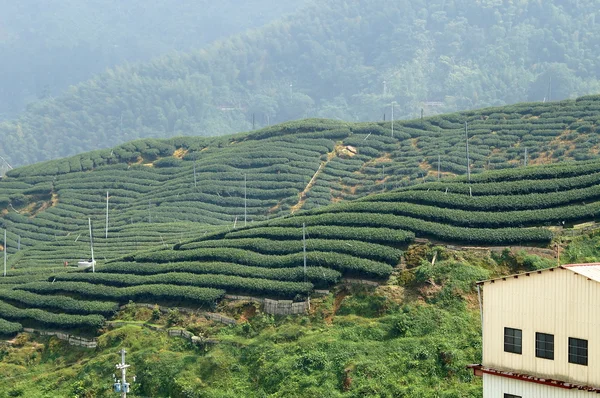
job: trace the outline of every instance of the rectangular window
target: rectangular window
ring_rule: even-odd
[[[542,333],[536,333],[536,357],[548,359],[553,360],[554,358],[554,335]]]
[[[522,398],[521,396],[513,395],[514,394],[509,394],[505,393],[504,396],[504,398]]]
[[[588,341],[586,340],[574,338],[569,337],[569,362],[575,364],[587,366],[588,364]]]
[[[522,330],[518,329],[508,328],[504,327],[504,351],[517,354],[522,354]]]

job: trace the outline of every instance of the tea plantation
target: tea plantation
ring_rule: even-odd
[[[0,182],[1,227],[8,231],[8,273],[0,282],[0,333],[12,334],[23,325],[94,331],[121,305],[133,301],[211,308],[227,293],[286,299],[304,299],[316,289],[327,289],[346,277],[384,281],[401,260],[403,249],[417,237],[433,241],[473,245],[548,245],[554,236],[548,227],[597,220],[600,201],[599,135],[595,132],[600,115],[600,97],[587,97],[576,100],[544,104],[525,104],[402,122],[389,123],[353,124],[323,120],[301,121],[228,137],[137,141],[115,148],[11,170]],[[96,273],[66,267],[89,255],[88,217],[93,223]],[[468,125],[471,177],[466,177],[465,121]],[[304,270],[303,224],[305,228],[307,266]],[[109,194],[109,225],[105,224],[107,190]]]

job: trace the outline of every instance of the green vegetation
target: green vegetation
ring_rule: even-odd
[[[558,100],[599,92],[597,49],[600,29],[594,18],[598,7],[594,0],[565,1],[559,0],[511,2],[470,2],[463,0],[419,0],[389,4],[374,0],[349,3],[342,0],[317,1],[293,15],[260,29],[223,40],[206,48],[185,54],[172,54],[145,64],[120,66],[75,86],[62,96],[32,104],[22,116],[0,126],[0,135],[4,138],[0,153],[16,164],[31,163],[113,145],[140,138],[222,134],[252,129],[253,119],[259,127],[305,117],[321,117],[357,121],[389,119],[391,101],[397,101],[396,118],[416,117],[423,108],[426,115],[527,101]],[[120,55],[133,52],[130,47],[146,43],[143,53],[159,53],[166,43],[182,48],[180,42],[194,45],[201,35],[191,33],[201,29],[219,34],[223,20],[237,27],[249,26],[244,22],[263,12],[265,20],[297,2],[254,1],[243,6],[230,1],[216,5],[184,3],[166,13],[163,6],[146,7],[148,19],[162,21],[139,28],[120,16],[139,9],[139,0],[125,7],[113,1],[92,14],[86,6],[66,7],[73,19],[86,21],[92,35],[109,30],[100,24],[111,24],[114,37],[102,38],[120,46],[100,46],[99,53]],[[517,141],[534,152],[570,125],[573,134],[593,134],[597,120],[571,115],[565,119],[561,113],[563,103],[548,104],[551,120],[505,118],[502,110],[470,127],[475,140],[490,146],[512,146]],[[68,50],[75,34],[60,20],[60,38],[43,28],[56,20],[49,5],[47,11],[36,13],[31,24],[43,27],[30,35],[52,42],[60,40]],[[464,172],[462,152],[441,153],[445,170]],[[503,164],[515,155],[474,151],[473,160]],[[106,64],[86,55],[67,58],[102,69]],[[43,76],[68,75],[73,70],[83,70],[79,63]],[[47,65],[43,62],[27,62],[23,69],[9,63],[17,74],[28,76],[29,65]],[[39,48],[28,35],[21,38],[29,52],[37,54]],[[442,126],[461,128],[464,120],[438,120]],[[419,123],[409,123],[400,136],[420,128]],[[406,146],[407,152],[418,151],[424,141]],[[166,32],[184,32],[173,44]],[[22,53],[10,50],[6,59],[19,59]],[[226,18],[215,18],[215,10],[227,9]],[[435,149],[453,149],[459,141]],[[5,94],[12,102],[14,90],[6,89]],[[560,152],[570,151],[565,147],[551,149]],[[432,152],[429,163],[440,154]],[[23,79],[12,79],[11,83],[20,84]],[[46,49],[56,58],[55,48]],[[43,89],[45,81],[35,82]],[[588,156],[584,150],[577,159]]]
[[[274,318],[259,311],[250,303],[221,305],[220,310],[239,319],[236,326],[227,326],[173,312],[163,313],[129,305],[116,317],[129,325],[108,331],[98,338],[98,349],[91,351],[69,346],[53,338],[40,340],[45,343],[32,352],[26,333],[15,338],[21,348],[0,348],[0,390],[7,393],[44,397],[73,395],[101,397],[112,396],[111,381],[120,348],[127,349],[127,362],[133,366],[127,374],[136,374],[136,383],[132,384],[132,396],[210,397],[240,396],[257,397],[271,396],[302,397],[308,396],[339,397],[388,396],[429,398],[437,396],[471,398],[481,396],[481,384],[464,365],[479,361],[481,348],[479,318],[476,307],[469,304],[475,298],[473,281],[490,276],[490,270],[502,265],[488,258],[461,258],[445,251],[436,267],[422,267],[405,273],[413,275],[413,281],[399,285],[394,278],[377,289],[357,286],[338,288],[326,297],[312,300],[312,312],[304,316]],[[167,334],[142,328],[144,323],[166,327],[184,328],[197,335],[217,341],[216,345],[194,345],[180,338],[168,338]],[[426,291],[428,283],[422,280],[434,281],[441,288],[433,292]],[[19,371],[26,363],[29,369],[26,375]],[[32,373],[38,382],[30,383]]]

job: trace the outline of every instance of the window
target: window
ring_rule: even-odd
[[[518,329],[508,328],[504,327],[504,351],[517,354],[522,354],[522,330]]]
[[[569,362],[575,364],[587,366],[588,364],[588,341],[586,340],[574,338],[569,337]]]
[[[554,358],[554,335],[542,333],[536,333],[536,357],[548,359],[553,360]]]
[[[509,394],[505,393],[504,396],[504,398],[522,398],[521,396],[513,395],[514,394]]]

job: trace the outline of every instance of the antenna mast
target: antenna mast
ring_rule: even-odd
[[[94,274],[95,270],[95,263],[93,247],[93,240],[92,231],[91,218],[88,218],[89,224],[90,243],[91,251],[91,255],[92,271]]]
[[[126,398],[129,391],[130,384],[126,382],[126,369],[131,366],[125,363],[125,357],[126,351],[122,348],[120,352],[121,354],[121,363],[116,364],[116,368],[121,371],[121,384],[115,383],[115,390],[121,393],[121,398]],[[134,380],[135,382],[135,375]]]

